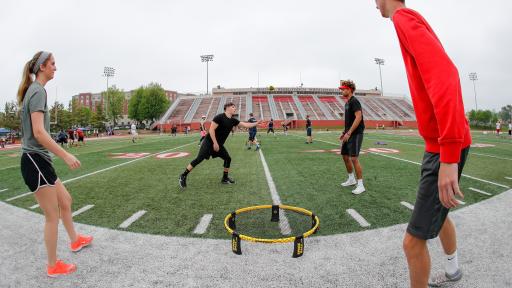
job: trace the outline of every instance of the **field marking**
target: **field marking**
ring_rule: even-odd
[[[271,194],[273,205],[280,205],[282,204],[276,188],[273,179],[271,175],[266,161],[261,148],[259,151],[260,156],[263,166],[266,178]],[[281,235],[291,235],[291,229],[287,218],[283,210],[279,208],[279,224],[281,231]]]
[[[347,209],[346,211],[352,218],[358,222],[360,226],[364,228],[369,227],[372,225],[366,221],[356,210],[352,209]]]
[[[206,214],[202,216],[199,223],[193,232],[195,234],[204,234],[206,231],[212,219],[213,215],[214,214]]]
[[[94,205],[87,205],[83,207],[76,211],[72,213],[72,217],[74,217],[94,207]]]
[[[72,182],[86,177],[100,173],[106,171],[119,167],[138,161],[163,153],[177,149],[196,143],[196,141],[180,146],[162,151],[139,158],[135,159],[125,162],[109,167],[93,172],[80,176],[63,181],[61,182],[64,184]],[[15,196],[4,201],[6,202],[10,202],[17,199],[33,194],[33,192],[28,192],[23,194]]]
[[[510,187],[509,186],[490,181],[482,179],[472,176],[466,174],[462,174],[462,176],[468,178],[486,183],[491,184],[505,188],[510,189]],[[410,163],[418,165],[422,166],[421,165],[421,163],[404,159],[397,157],[392,156],[374,152],[368,152],[369,154],[373,154],[381,156]],[[332,142],[321,140],[315,140],[317,141],[335,145],[339,145],[337,144]]]
[[[0,192],[3,192],[9,190],[7,189],[9,188],[0,190]]]
[[[119,226],[119,228],[127,229],[130,225],[136,221],[146,213],[148,211],[142,210],[140,210],[127,219],[122,223]]]
[[[478,189],[471,187],[468,189],[482,194],[489,196],[492,196],[492,194]]]
[[[413,208],[415,207],[411,204],[407,202],[403,201],[401,202],[400,203],[400,204],[411,210],[415,209]]]
[[[4,170],[17,167],[20,167],[20,165],[15,165],[11,166],[0,168],[0,170]]]
[[[35,204],[37,205],[34,205],[30,207],[29,208],[33,210],[34,209],[38,208],[39,206],[39,204]]]
[[[512,180],[512,177],[505,177],[505,179]]]

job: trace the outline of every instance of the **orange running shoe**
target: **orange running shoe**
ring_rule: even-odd
[[[55,265],[52,267],[48,265],[47,268],[47,275],[50,277],[55,278],[63,275],[67,275],[72,273],[76,271],[77,269],[76,265],[74,264],[68,264],[59,259],[60,260],[57,260]]]
[[[71,251],[76,252],[80,251],[82,248],[90,245],[93,239],[93,237],[92,236],[82,235],[78,234],[78,239],[70,245]]]

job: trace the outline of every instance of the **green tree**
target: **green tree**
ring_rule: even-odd
[[[66,110],[63,104],[58,102],[56,102],[50,109],[50,120],[52,124],[51,126],[52,130],[56,130],[65,129],[69,127],[71,127],[71,121],[70,112]]]
[[[12,101],[10,102],[6,102],[5,105],[4,111],[1,123],[3,127],[13,130],[18,130],[19,132],[21,125],[21,120],[18,114],[18,106],[16,101]]]
[[[122,110],[125,97],[123,91],[118,89],[116,86],[108,87],[108,92],[102,92],[103,96],[107,101],[108,104],[106,113],[107,119],[113,121],[115,127],[118,119],[122,116]]]
[[[144,97],[145,89],[145,88],[141,86],[141,87],[135,90],[130,99],[128,109],[128,117],[131,119],[138,121],[139,123],[143,121],[144,120],[144,116],[143,112],[141,108],[141,104]]]
[[[163,88],[159,84],[155,83],[150,83],[144,90],[143,97],[139,108],[142,112],[144,120],[148,120],[152,123],[165,112],[169,105],[169,101],[166,96]]]
[[[507,105],[503,107],[502,107],[500,112],[499,113],[499,118],[503,120],[504,121],[508,121],[506,122],[512,121],[512,105]]]
[[[104,126],[104,122],[106,122],[106,119],[104,113],[103,107],[101,103],[96,103],[95,110],[96,111],[92,113],[91,119],[91,123],[92,127],[97,128],[103,128]]]

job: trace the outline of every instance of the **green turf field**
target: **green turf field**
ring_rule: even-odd
[[[182,191],[178,185],[178,176],[198,152],[198,135],[172,137],[168,136],[146,136],[134,145],[128,138],[91,141],[84,147],[68,149],[81,160],[82,167],[74,171],[68,170],[61,160],[55,159],[54,164],[60,179],[64,182],[74,199],[73,211],[88,205],[95,207],[75,217],[76,222],[135,232],[192,237],[229,238],[223,226],[224,217],[235,209],[255,205],[272,204],[272,197],[259,153],[245,148],[246,133],[238,132],[227,140],[227,148],[232,158],[231,175],[237,182],[233,185],[222,185],[220,181],[222,174],[222,160],[216,159],[203,162],[188,176],[188,187]],[[357,196],[351,194],[351,188],[341,188],[340,183],[345,181],[346,173],[341,157],[330,150],[339,148],[338,131],[324,132],[314,131],[314,144],[306,145],[303,131],[295,131],[286,136],[281,134],[274,136],[260,135],[262,151],[282,204],[306,208],[317,214],[321,221],[321,228],[317,236],[358,231],[408,222],[411,211],[400,202],[404,201],[414,205],[422,155],[422,140],[407,130],[368,131],[365,135],[362,149],[377,148],[397,149],[398,154],[366,153],[360,156],[367,192]],[[492,147],[472,148],[464,172],[468,177],[461,178],[461,187],[465,195],[463,207],[486,199],[509,189],[512,184],[512,140],[475,132],[473,143],[492,144]],[[0,200],[18,207],[41,213],[39,208],[29,208],[38,203],[32,195],[9,200],[28,191],[20,175],[18,150],[0,150],[0,192]],[[241,233],[262,237],[280,237],[281,233],[277,223],[270,222],[270,209],[239,215],[237,225]],[[310,219],[294,213],[286,212],[293,236],[309,229]],[[204,214],[213,214],[212,220],[204,234],[192,233]],[[346,209],[354,209],[372,225],[364,229],[347,213]],[[126,229],[118,228],[126,219],[142,209],[147,212]],[[154,156],[166,152],[189,152],[190,156],[170,159],[159,159]],[[144,158],[126,159],[111,158],[118,153],[147,153]],[[468,188],[475,188],[491,195],[484,195]],[[326,152],[311,152],[311,150],[326,150]],[[376,145],[383,141],[387,145]]]

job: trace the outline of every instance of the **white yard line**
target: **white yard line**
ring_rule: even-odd
[[[488,196],[492,196],[493,195],[489,193],[475,188],[471,187],[468,189]]]
[[[512,177],[505,177],[505,179],[512,180]]]
[[[87,205],[83,207],[76,211],[72,213],[73,218],[74,217],[94,207],[94,205]]]
[[[33,210],[34,209],[38,208],[39,206],[39,204],[35,204],[37,205],[34,205],[30,207],[29,208]]]
[[[262,148],[259,151],[260,156],[263,166],[267,182],[270,190],[273,203],[273,205],[280,205],[282,204],[270,172],[264,156],[262,152]],[[278,209],[280,210],[279,224],[281,231],[282,235],[290,235],[291,233],[291,229],[287,218],[284,212],[282,209]]]
[[[125,162],[109,167],[93,172],[80,176],[63,181],[61,182],[64,184],[72,182],[83,178],[103,172],[116,168],[141,160],[160,154],[184,147],[192,144],[197,142],[192,142],[184,145],[169,149],[155,153],[139,158],[135,159]],[[22,194],[5,200],[5,202],[9,202],[29,195],[33,194],[33,192],[29,192]]]
[[[0,192],[3,192],[9,190],[7,189],[4,189],[0,190]]]
[[[20,167],[20,165],[13,165],[15,166],[11,166],[0,168],[0,170],[4,170],[17,167]]]
[[[346,211],[352,218],[358,222],[360,226],[364,228],[369,227],[372,225],[366,221],[356,210],[352,209],[347,209]]]
[[[214,214],[206,214],[202,216],[199,223],[193,232],[195,234],[204,234],[206,231],[212,219],[213,215]]]
[[[400,203],[400,204],[411,210],[415,209],[413,208],[415,207],[411,204],[407,202],[403,201],[401,202]]]
[[[133,223],[136,221],[146,213],[146,211],[144,210],[140,210],[134,214],[129,218],[122,223],[119,227],[120,228],[126,229],[127,228]]]
[[[510,189],[510,187],[509,186],[490,181],[482,179],[472,176],[466,174],[462,174],[462,176],[468,178],[486,183],[491,184],[505,188]],[[369,154],[373,154],[397,160],[414,164],[422,166],[421,165],[421,163],[404,159],[392,156],[374,152],[368,152]],[[321,140],[314,140],[317,141],[322,142],[338,146],[340,145],[332,142]]]

